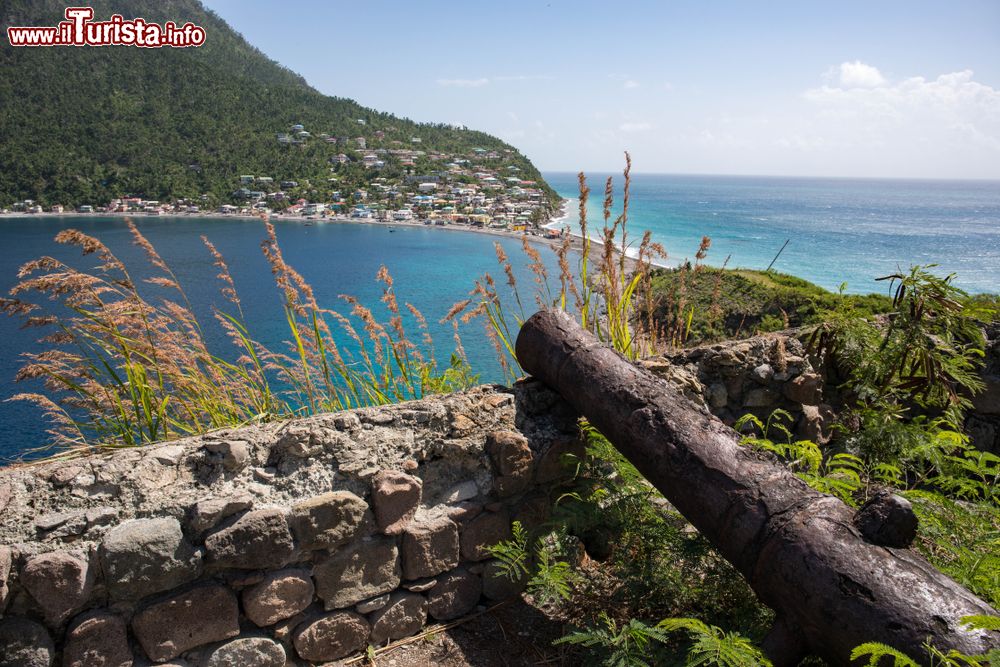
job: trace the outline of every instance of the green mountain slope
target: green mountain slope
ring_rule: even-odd
[[[466,154],[478,147],[503,153],[502,164],[519,167],[518,176],[544,183],[535,167],[516,150],[488,134],[441,125],[419,124],[364,107],[350,100],[322,95],[300,77],[266,57],[197,0],[94,0],[95,20],[107,20],[113,12],[158,23],[190,21],[205,28],[208,39],[203,47],[182,49],[145,49],[121,46],[99,47],[12,48],[3,33],[0,55],[0,207],[28,197],[44,204],[100,203],[129,193],[157,200],[211,193],[213,200],[226,200],[239,185],[239,174],[267,174],[279,180],[311,181],[318,199],[328,194],[329,158],[341,152],[353,155],[353,147],[312,139],[298,146],[280,145],[275,136],[299,122],[312,132],[344,138],[367,137],[368,147],[407,148]],[[50,0],[4,0],[0,5],[0,26],[55,26],[62,18],[67,3]],[[331,67],[350,67],[353,59],[331,54]],[[373,178],[378,174],[355,170],[356,179]],[[411,168],[416,173],[435,165],[418,163]],[[546,193],[552,201],[556,195],[545,185]],[[420,137],[422,144],[411,144],[412,137]]]

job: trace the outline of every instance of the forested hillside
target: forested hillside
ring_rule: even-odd
[[[207,39],[203,47],[182,49],[145,49],[121,46],[97,48],[91,47],[13,48],[4,35],[0,62],[0,207],[28,197],[44,204],[98,203],[127,193],[152,199],[195,197],[207,192],[215,199],[224,199],[237,187],[239,174],[267,174],[277,179],[311,180],[324,197],[331,157],[341,152],[353,156],[356,137],[366,137],[368,148],[414,147],[427,152],[466,154],[476,147],[503,153],[504,161],[519,168],[521,177],[543,182],[539,173],[523,155],[489,134],[442,125],[419,124],[362,106],[352,100],[326,96],[311,88],[301,77],[267,58],[197,0],[94,0],[95,20],[106,20],[114,13],[158,23],[190,21],[206,29]],[[53,0],[5,0],[0,5],[2,26],[55,26],[62,18],[66,3]],[[314,136],[299,143],[281,143],[275,138],[295,124],[303,124]],[[330,49],[330,68],[358,67],[346,49]],[[333,143],[316,138],[321,133],[353,142]],[[550,199],[556,195],[544,184]]]

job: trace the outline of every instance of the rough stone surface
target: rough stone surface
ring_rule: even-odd
[[[821,401],[822,397],[823,378],[819,374],[813,373],[804,373],[788,381],[784,386],[783,392],[788,399],[804,405],[816,405]]]
[[[494,483],[494,489],[498,495],[502,497],[516,494],[525,490],[530,482],[534,456],[526,438],[522,435],[513,431],[505,430],[491,433],[487,436],[486,449],[497,473]]]
[[[574,456],[579,459],[584,454],[584,441],[578,437],[564,437],[554,441],[548,449],[538,460],[535,466],[534,477],[535,483],[541,485],[551,484],[565,479],[572,474],[573,466],[566,461],[566,456]]]
[[[437,620],[442,621],[454,619],[466,614],[474,609],[480,598],[482,591],[482,581],[480,577],[460,568],[441,577],[438,583],[428,594],[428,613]]]
[[[51,552],[29,558],[21,572],[21,583],[42,609],[49,625],[57,626],[85,605],[89,599],[93,588],[94,579],[87,560],[67,552]]]
[[[179,522],[173,518],[128,520],[109,531],[105,536],[100,548],[100,557],[105,580],[113,597],[120,599],[137,599],[155,593],[168,590],[195,579],[200,575],[202,566],[201,557],[183,536]]]
[[[391,595],[387,593],[359,603],[355,606],[355,610],[357,613],[365,615],[378,610],[384,607],[389,601]]]
[[[327,610],[343,608],[391,591],[400,584],[401,574],[398,550],[393,540],[382,538],[355,544],[336,553],[316,566],[314,572],[317,594],[324,602]]]
[[[209,563],[216,567],[227,567],[245,569],[263,569],[280,567],[291,561],[296,552],[287,519],[288,513],[282,509],[267,509],[248,512],[233,522],[225,524],[207,535],[205,541]]]
[[[171,660],[187,650],[206,644],[232,638],[239,634],[239,609],[235,595],[225,586],[209,585],[195,588],[155,603],[138,612],[132,620],[132,628],[136,638],[149,658],[157,662]]]
[[[0,665],[7,667],[50,667],[55,654],[55,649],[51,638],[44,627],[27,619],[11,617],[0,620]]]
[[[468,522],[461,528],[460,551],[463,559],[474,561],[484,560],[490,557],[488,548],[510,538],[510,522],[508,514],[503,512],[485,512]]]
[[[412,592],[419,593],[426,592],[436,586],[439,579],[435,578],[430,578],[428,579],[422,579],[411,582],[404,582],[401,587]]]
[[[426,621],[428,605],[426,598],[422,595],[414,593],[395,593],[390,598],[388,604],[381,609],[372,614],[369,620],[371,624],[371,635],[369,640],[372,645],[378,646],[390,641],[394,641],[417,633]]]
[[[204,652],[192,666],[197,667],[285,667],[287,659],[285,648],[279,643],[270,638],[260,637],[245,637],[231,640]]]
[[[757,388],[747,392],[744,402],[744,406],[748,408],[765,408],[775,405],[779,397],[775,391],[765,388]]]
[[[0,616],[1,618],[6,608],[10,590],[9,581],[12,564],[12,556],[11,551],[8,547],[0,545]]]
[[[433,576],[456,567],[459,561],[459,534],[457,525],[445,515],[410,524],[403,533],[401,550],[402,554],[402,568],[404,578],[410,580]]]
[[[876,494],[859,509],[855,517],[855,524],[867,540],[877,545],[898,548],[908,548],[916,536],[918,520],[910,502],[903,497],[887,492],[881,492]]]
[[[289,520],[293,532],[301,548],[309,550],[331,548],[341,545],[363,534],[369,521],[368,505],[363,499],[348,491],[335,491],[316,496],[293,506]]]
[[[241,493],[223,498],[210,498],[197,502],[192,509],[189,525],[192,532],[199,535],[205,531],[216,526],[221,521],[237,513],[250,509],[252,505],[252,497],[247,493]]]
[[[63,653],[63,667],[132,667],[133,657],[128,642],[126,625],[120,616],[104,611],[86,612],[74,620],[70,627]]]
[[[512,580],[501,571],[499,561],[492,560],[486,563],[482,576],[482,593],[488,599],[494,601],[500,601],[517,597],[525,588],[526,576],[516,580]]]
[[[769,364],[765,363],[755,367],[751,373],[751,378],[761,384],[766,384],[774,378],[775,374],[773,367]]]
[[[223,468],[228,471],[233,472],[239,471],[247,465],[249,460],[249,449],[246,441],[230,440],[229,441],[213,442],[208,442],[204,445],[206,450],[220,457]]]
[[[377,473],[372,482],[372,500],[378,528],[387,534],[394,535],[399,534],[416,513],[421,499],[423,483],[419,478],[401,472],[390,470],[382,470]]]
[[[305,623],[296,629],[293,635],[293,644],[298,655],[303,659],[316,662],[330,661],[339,659],[361,650],[367,646],[370,634],[370,625],[361,615],[348,611],[342,611],[325,615]]]
[[[295,615],[306,608],[312,602],[315,590],[312,579],[307,571],[298,569],[276,571],[268,575],[259,583],[244,590],[242,594],[243,608],[248,619],[258,626],[265,627]]]
[[[830,441],[832,437],[831,426],[835,421],[836,417],[832,407],[828,405],[822,404],[817,406],[811,405],[801,405],[802,417],[796,432],[799,437],[822,445]]]

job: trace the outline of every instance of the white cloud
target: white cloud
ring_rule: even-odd
[[[493,77],[493,80],[498,81],[527,81],[548,80],[552,80],[556,77],[550,75],[534,74],[527,75],[511,75],[497,76]]]
[[[841,86],[848,88],[873,88],[885,85],[886,81],[885,79],[877,68],[856,60],[853,62],[844,62],[839,65],[839,82]]]
[[[481,87],[486,85],[490,82],[488,78],[478,78],[476,79],[438,79],[436,83],[440,86],[449,87]]]
[[[640,86],[639,82],[629,79],[631,80],[626,80],[623,84],[623,89],[632,89],[639,88]]]
[[[936,80],[913,76],[894,84],[884,83],[876,87],[840,87],[824,86],[806,91],[804,98],[818,109],[820,118],[829,124],[846,123],[869,133],[878,132],[884,135],[910,136],[915,140],[921,137],[934,136],[943,139],[960,135],[969,138],[980,136],[989,139],[986,143],[995,144],[1000,137],[1000,90],[975,81],[971,69],[937,76]]]
[[[618,129],[623,132],[640,132],[652,129],[652,125],[647,122],[626,122],[619,125]]]
[[[849,76],[841,76],[841,85],[826,85],[806,91],[803,96],[808,105],[800,116],[787,124],[787,134],[776,141],[777,145],[798,152],[829,156],[862,169],[878,166],[880,171],[905,175],[915,174],[946,177],[997,177],[1000,160],[1000,90],[976,81],[971,70],[948,73],[932,78],[914,76],[894,82],[854,68]]]
[[[839,65],[834,67],[822,81],[793,97],[775,95],[769,105],[730,105],[680,123],[653,116],[622,118],[615,123],[653,120],[661,130],[641,136],[649,141],[648,148],[684,160],[686,169],[736,173],[761,173],[830,176],[952,178],[1000,178],[1000,86],[987,84],[970,70],[897,79],[886,76],[859,76],[857,67],[841,81]]]

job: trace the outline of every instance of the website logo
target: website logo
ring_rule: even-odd
[[[164,47],[181,48],[201,46],[206,41],[206,30],[190,22],[178,27],[174,21],[168,21],[162,25],[137,18],[127,20],[115,13],[108,21],[92,21],[95,11],[90,7],[67,7],[64,14],[66,20],[53,27],[7,27],[8,42],[15,47],[72,46],[133,46],[143,48],[160,48]]]

